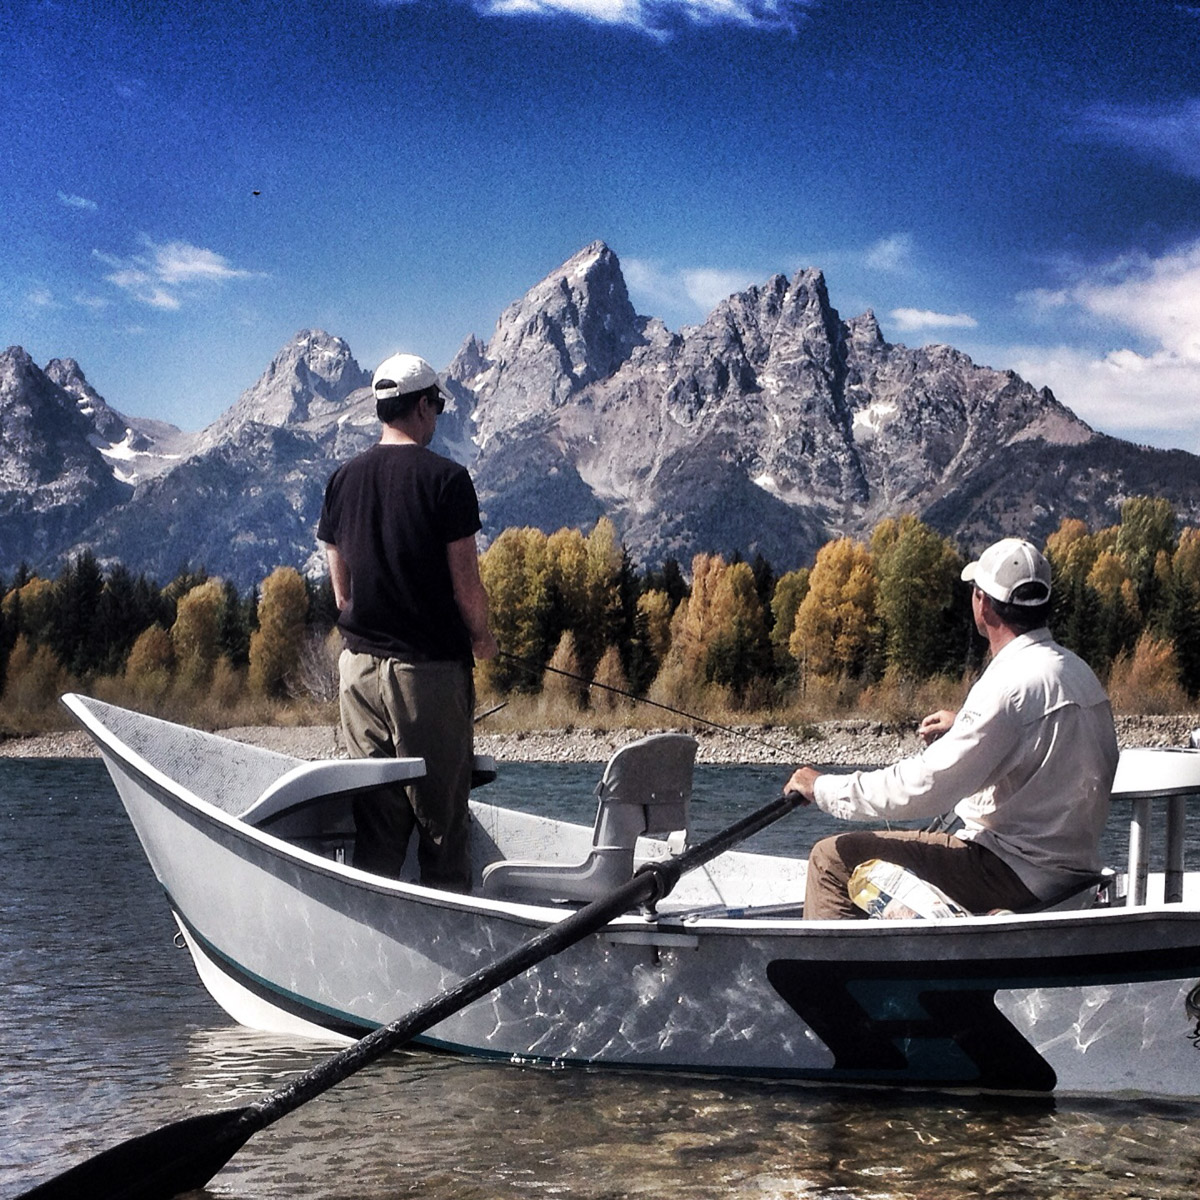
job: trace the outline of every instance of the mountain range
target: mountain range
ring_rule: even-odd
[[[470,466],[480,497],[486,541],[513,525],[590,527],[602,514],[611,517],[635,561],[646,567],[703,550],[764,556],[781,570],[804,564],[832,536],[865,536],[881,518],[912,512],[971,552],[995,537],[1018,532],[1041,540],[1069,515],[1098,528],[1118,521],[1120,504],[1131,495],[1163,495],[1187,524],[1200,524],[1200,457],[1135,445],[1094,431],[1052,396],[1010,372],[983,366],[947,345],[912,348],[887,342],[872,312],[844,321],[832,306],[819,269],[775,276],[720,303],[702,324],[677,331],[634,311],[617,256],[598,241],[581,250],[504,311],[486,343],[471,334],[442,375],[453,398],[441,420],[433,447]],[[121,414],[96,393],[71,358],[39,368],[19,346],[0,353],[0,577],[22,565],[50,574],[83,548],[164,582],[187,565],[251,586],[281,563],[318,574],[323,562],[313,535],[325,483],[334,466],[378,440],[370,380],[344,339],[305,329],[283,347],[261,377],[213,424],[195,433]]]

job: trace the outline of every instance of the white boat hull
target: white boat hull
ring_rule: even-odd
[[[684,881],[654,917],[630,914],[443,1021],[420,1040],[436,1048],[512,1060],[791,1078],[829,1083],[1039,1093],[1140,1093],[1200,1097],[1200,1055],[1186,1001],[1200,978],[1200,880],[1186,875],[1183,903],[942,921],[805,922],[793,916],[753,916],[754,905],[802,896],[803,863],[731,851]],[[511,950],[571,910],[447,893],[370,875],[240,819],[174,781],[166,768],[110,731],[114,709],[71,697],[72,708],[94,736],[207,989],[235,1021],[290,1036],[355,1038],[397,1017]],[[474,804],[479,861],[495,856],[495,839],[510,814]],[[548,833],[580,840],[590,831],[551,822]],[[647,856],[667,853],[659,842],[643,848]]]

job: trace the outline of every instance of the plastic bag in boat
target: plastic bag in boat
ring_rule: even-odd
[[[935,886],[923,880],[905,867],[879,859],[870,859],[859,865],[848,880],[848,893],[853,903],[873,918],[894,919],[965,917],[971,915]]]

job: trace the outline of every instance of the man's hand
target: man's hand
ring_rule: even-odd
[[[497,642],[493,634],[488,629],[482,637],[472,638],[472,650],[474,658],[478,661],[485,661],[496,657],[499,651]]]
[[[804,766],[796,769],[785,786],[784,793],[798,793],[802,795],[806,804],[812,802],[814,798],[813,785],[821,773],[809,766]]]
[[[918,734],[927,745],[936,740],[948,731],[952,726],[957,714],[951,710],[939,710],[926,716],[921,722],[918,728]]]

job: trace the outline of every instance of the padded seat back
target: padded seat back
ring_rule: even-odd
[[[598,800],[592,850],[582,864],[572,865],[548,862],[503,861],[486,866],[483,873],[483,894],[533,900],[593,900],[632,878],[637,837],[686,830],[697,741],[685,734],[665,733],[644,737],[614,752],[596,789]]]

